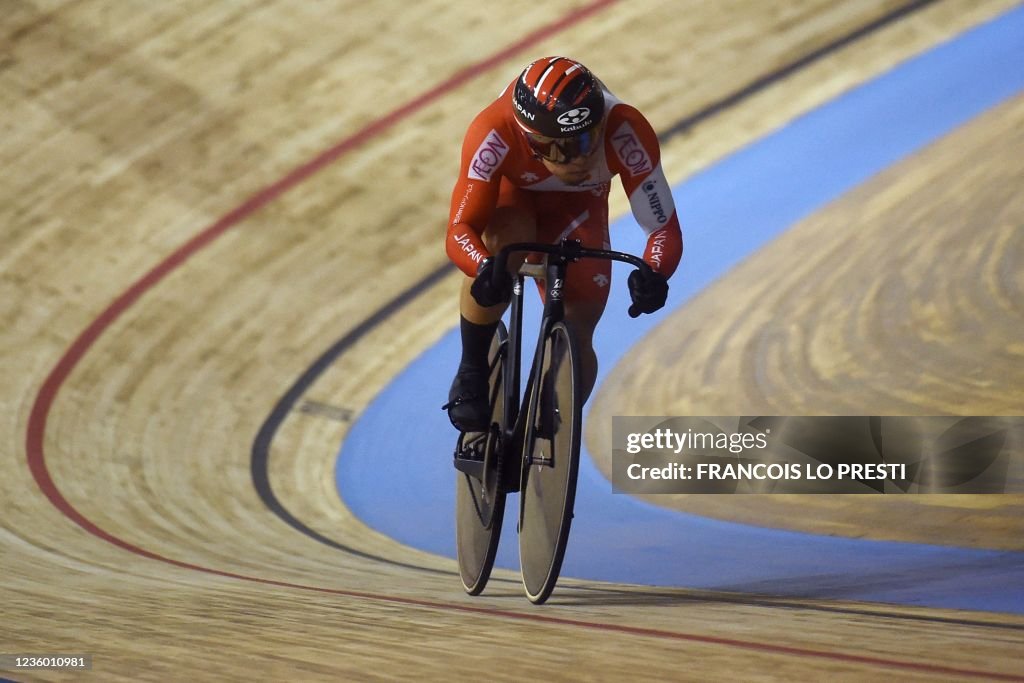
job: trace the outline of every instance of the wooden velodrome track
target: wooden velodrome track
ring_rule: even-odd
[[[664,165],[673,182],[894,64],[1015,5],[1008,1],[937,0],[860,32],[905,4],[891,1],[447,3],[255,1],[150,3],[103,0],[0,0],[0,231],[0,374],[3,405],[0,458],[0,653],[92,653],[93,672],[2,672],[15,680],[132,680],[623,679],[991,679],[1020,677],[1024,619],[1006,615],[799,601],[566,581],[544,609],[528,607],[511,575],[500,575],[482,599],[462,596],[452,561],[409,550],[368,529],[344,509],[334,488],[333,461],[349,421],[396,372],[455,323],[455,275],[431,280],[410,306],[391,311],[388,303],[443,265],[440,237],[467,120],[533,56],[561,52],[579,57],[664,132],[699,111],[710,113],[664,143]],[[886,385],[856,380],[828,406],[989,414],[1021,413],[1021,215],[1023,104],[1018,98],[808,221],[672,319],[681,326],[710,324],[715,297],[736,297],[797,254],[825,274],[822,297],[864,274],[813,255],[841,249],[887,273],[940,280],[946,276],[919,230],[934,224],[948,244],[963,238],[921,189],[931,183],[947,186],[958,211],[984,211],[999,229],[948,274],[980,291],[949,288],[977,303],[989,284],[1003,295],[964,319],[919,293],[924,319],[899,331],[885,328],[865,295],[863,337],[847,338],[848,352],[887,366]],[[670,351],[680,354],[676,387],[712,359],[724,393],[699,396],[700,406],[733,406],[751,363],[766,368],[747,414],[799,413],[834,365],[788,359],[780,372],[775,336],[761,344],[753,317],[724,341],[727,319],[701,342],[679,333]],[[316,357],[372,319],[376,322],[309,387],[269,443],[269,480],[280,505],[328,543],[294,531],[257,496],[250,473],[253,444],[274,405]],[[779,522],[796,502],[831,531],[863,535],[849,506],[806,498],[727,510],[722,502],[702,502],[710,513]],[[978,346],[986,361],[913,354],[919,365],[889,359],[884,345],[922,344],[921,329],[948,340],[978,328],[992,331]],[[648,366],[642,346],[609,383],[635,414],[688,410],[675,395],[634,391]],[[978,546],[1020,548],[1020,500],[998,508],[966,507]],[[801,342],[843,324],[842,311],[827,316],[791,284],[788,296],[764,305],[792,321],[785,331]],[[901,537],[941,542],[946,531],[899,511]],[[832,229],[852,209],[877,239],[854,241]],[[727,98],[792,63],[798,67],[737,102]],[[862,521],[884,537],[894,526],[875,508]],[[620,410],[607,392],[595,398],[594,412]],[[971,174],[956,174],[956,150],[969,154]],[[967,375],[970,381],[943,394],[934,390]],[[828,250],[811,242],[828,234]]]

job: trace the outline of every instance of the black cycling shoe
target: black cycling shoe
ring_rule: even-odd
[[[449,394],[449,402],[442,408],[447,410],[452,424],[462,432],[476,432],[485,431],[489,425],[490,417],[488,368],[460,368],[452,383]]]

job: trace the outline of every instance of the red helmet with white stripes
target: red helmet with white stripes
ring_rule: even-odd
[[[553,138],[571,138],[589,130],[600,124],[604,111],[604,97],[600,83],[586,67],[574,60],[563,57],[546,57],[533,62],[526,67],[516,82],[513,94],[513,103],[516,119],[527,132]]]

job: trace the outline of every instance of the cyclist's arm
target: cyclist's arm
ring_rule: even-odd
[[[491,255],[484,245],[481,236],[491,217],[497,202],[501,177],[500,168],[509,150],[509,145],[499,132],[478,117],[469,128],[463,143],[461,168],[452,196],[445,246],[448,257],[467,275],[474,277],[481,261]]]
[[[638,111],[628,105],[619,105],[609,114],[609,132],[606,139],[611,148],[607,155],[610,167],[619,174],[636,220],[648,236],[644,259],[653,269],[668,278],[674,273],[683,253],[683,240],[679,221],[670,189],[660,163],[660,147],[654,130]]]

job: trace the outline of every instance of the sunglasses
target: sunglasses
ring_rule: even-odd
[[[572,137],[564,138],[553,138],[526,132],[525,136],[530,147],[535,155],[552,163],[563,164],[577,158],[587,156],[593,152],[596,146],[597,137],[592,129]]]

